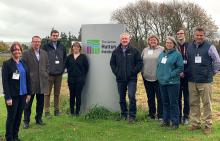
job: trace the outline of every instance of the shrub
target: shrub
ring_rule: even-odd
[[[102,106],[98,106],[96,105],[90,109],[89,110],[87,114],[85,114],[85,119],[116,119],[121,115],[117,112],[112,112],[106,108]]]

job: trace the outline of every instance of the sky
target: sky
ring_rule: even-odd
[[[0,41],[13,42],[11,41],[30,42],[32,35],[38,35],[44,37],[48,36],[52,28],[53,27],[59,31],[68,33],[69,31],[73,34],[77,36],[80,28],[82,24],[99,24],[114,23],[110,20],[112,12],[118,8],[124,7],[129,3],[133,3],[138,0],[38,0],[34,1],[30,0],[0,0]],[[217,0],[185,0],[185,2],[193,2],[199,4],[202,8],[206,10],[207,14],[211,16],[217,25],[220,27],[220,9]],[[166,2],[172,0],[149,0],[156,2]],[[184,1],[180,0],[178,1]]]

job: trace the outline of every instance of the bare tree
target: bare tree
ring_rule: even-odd
[[[177,30],[181,27],[185,27],[187,30],[187,36],[188,40],[192,40],[193,34],[193,29],[197,26],[201,26],[205,28],[207,32],[206,32],[208,39],[215,39],[217,31],[217,27],[215,23],[210,16],[208,16],[205,10],[201,8],[198,4],[187,2],[180,2],[175,0],[171,2],[163,3],[150,2],[149,0],[140,0],[135,3],[131,3],[124,7],[119,9],[115,10],[112,15],[111,20],[117,23],[126,24],[126,29],[132,36],[134,40],[138,46],[140,41],[147,38],[151,34],[155,34],[159,36],[162,43],[165,41],[167,35],[175,35]]]

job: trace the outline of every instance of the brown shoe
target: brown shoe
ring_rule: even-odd
[[[207,135],[211,134],[211,128],[207,127],[206,126],[203,130],[203,132],[206,136]]]
[[[188,128],[188,131],[192,131],[201,129],[201,127],[199,126],[190,126],[192,127]]]

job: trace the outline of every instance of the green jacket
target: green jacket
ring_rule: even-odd
[[[180,73],[183,72],[184,68],[183,61],[181,54],[175,49],[170,49],[172,50],[166,50],[162,52],[158,58],[156,75],[159,82],[162,85],[179,84],[180,82]]]

